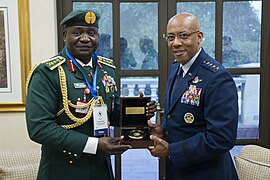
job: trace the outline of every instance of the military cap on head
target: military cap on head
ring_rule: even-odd
[[[79,10],[74,10],[63,19],[60,24],[61,25],[65,27],[76,26],[82,26],[97,27],[98,29],[98,22],[100,18],[99,14],[93,11]]]

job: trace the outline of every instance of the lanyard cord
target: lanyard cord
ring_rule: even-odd
[[[75,59],[69,52],[66,46],[65,49],[67,55],[72,61],[82,74],[86,82],[87,86],[90,90],[91,93],[95,100],[96,99],[97,99],[96,81],[97,77],[97,56],[95,52],[93,55],[93,60],[95,64],[95,70],[93,78],[93,82],[92,86],[91,84],[88,80],[86,75],[85,74],[81,69],[78,63]]]

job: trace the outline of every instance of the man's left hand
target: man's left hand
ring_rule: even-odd
[[[169,145],[167,141],[166,143],[166,141],[162,139],[157,137],[158,136],[151,135],[150,138],[151,139],[153,140],[155,145],[154,144],[154,148],[150,150],[150,151],[152,155],[152,156],[159,157],[164,157],[168,156],[168,145]]]

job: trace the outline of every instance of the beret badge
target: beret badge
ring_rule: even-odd
[[[94,12],[87,12],[85,15],[85,22],[88,24],[94,24],[96,20],[96,16]]]

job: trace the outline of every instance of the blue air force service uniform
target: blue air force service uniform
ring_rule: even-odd
[[[175,77],[179,69],[179,63],[173,63],[170,70],[166,91],[165,100],[165,110],[163,126],[165,130],[165,138],[169,145],[169,156],[166,160],[166,175],[168,180],[190,179],[225,180],[229,180],[238,179],[234,165],[229,151],[234,145],[236,139],[238,118],[238,99],[236,87],[233,79],[226,69],[213,59],[202,49],[198,56],[188,71],[182,79],[180,87],[176,89],[177,98],[170,100],[171,91]]]

